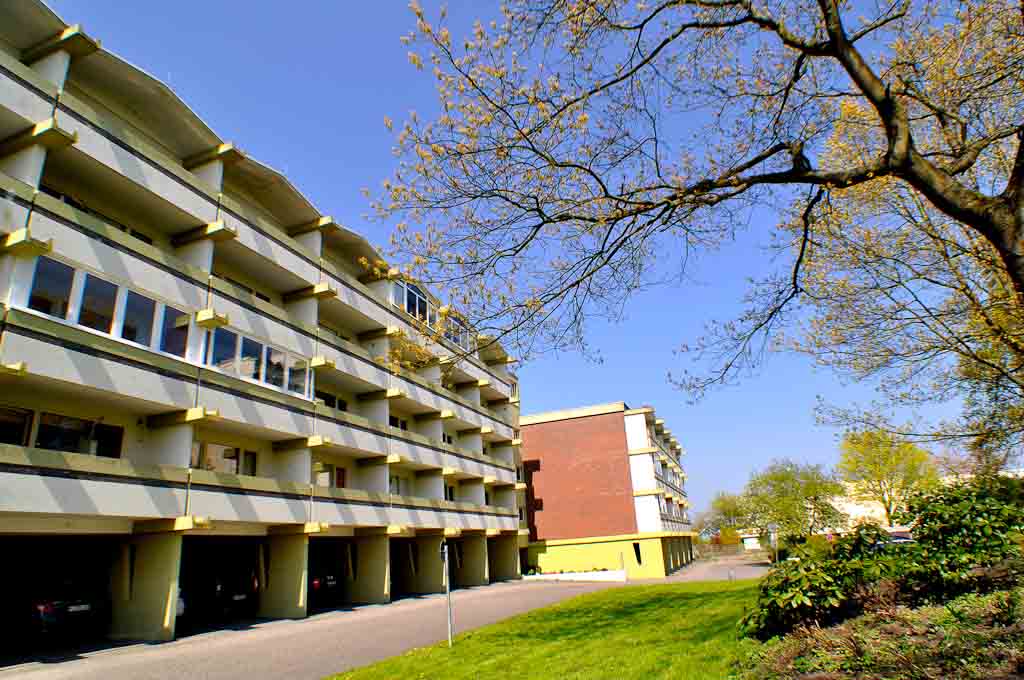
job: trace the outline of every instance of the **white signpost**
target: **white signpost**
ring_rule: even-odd
[[[445,589],[447,602],[447,621],[448,643],[449,648],[452,648],[453,624],[450,582],[448,543],[443,539],[441,543],[441,553],[443,561]]]

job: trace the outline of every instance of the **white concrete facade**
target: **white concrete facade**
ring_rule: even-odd
[[[359,263],[382,259],[363,238],[322,215],[287,179],[219,138],[168,87],[115,56],[34,0],[0,6],[0,239],[0,415],[0,534],[43,532],[58,526],[130,534],[159,525],[250,536],[299,531],[344,536],[415,536],[417,531],[517,540],[518,385],[503,349],[481,344],[466,328],[450,341],[441,327],[422,333],[428,318],[394,292],[401,279],[372,277]],[[422,345],[429,356],[413,367],[391,360],[404,342]],[[447,485],[462,489],[454,500],[445,499]]]

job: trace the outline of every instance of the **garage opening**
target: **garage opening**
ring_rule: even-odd
[[[26,655],[73,653],[78,650],[104,644],[111,628],[113,567],[123,538],[103,535],[74,536],[64,535],[40,535],[36,536],[0,536],[0,551],[5,557],[0,563],[0,665],[20,663]]]
[[[216,628],[243,625],[255,619],[258,615],[261,590],[265,587],[269,556],[265,539],[257,537],[184,536],[182,545],[179,589],[177,630],[179,635]]]
[[[309,546],[308,573],[308,612],[321,612],[340,608],[350,605],[353,601],[353,590],[359,563],[358,547],[356,540],[345,538],[319,537],[310,539]]]
[[[451,585],[453,589],[484,585],[488,583],[487,539],[483,534],[475,535],[464,533],[461,537],[446,539],[449,546],[449,574]]]
[[[389,569],[391,599],[394,600],[415,595],[417,578],[421,559],[415,538],[391,538],[389,547],[390,571]]]

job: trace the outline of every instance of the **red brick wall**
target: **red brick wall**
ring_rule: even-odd
[[[608,414],[522,426],[522,459],[527,478],[527,517],[530,527],[530,541],[636,533],[637,529],[623,413]]]

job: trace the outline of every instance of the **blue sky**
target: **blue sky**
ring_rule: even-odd
[[[392,139],[382,123],[385,114],[400,122],[412,108],[425,115],[434,110],[436,98],[430,77],[411,68],[399,37],[414,24],[404,2],[368,2],[229,0],[205,2],[126,3],[122,0],[48,0],[52,8],[68,23],[79,23],[109,49],[168,83],[214,130],[260,160],[282,170],[319,208],[382,245],[387,241],[387,226],[363,220],[368,206],[360,188],[375,188],[393,171]],[[702,509],[717,490],[740,490],[751,472],[779,456],[832,465],[837,457],[836,432],[816,425],[812,411],[818,394],[836,403],[870,400],[874,392],[869,385],[844,385],[803,357],[776,354],[758,376],[713,394],[694,407],[666,381],[668,372],[686,367],[672,349],[700,334],[706,321],[736,314],[746,278],[764,270],[763,245],[773,224],[769,214],[740,235],[745,240],[699,263],[693,273],[697,283],[645,292],[634,299],[622,323],[593,326],[589,339],[605,358],[600,366],[568,354],[541,358],[519,369],[524,413],[613,401],[653,405],[687,450],[688,491],[695,509]],[[488,9],[482,4],[450,3],[453,30]]]

